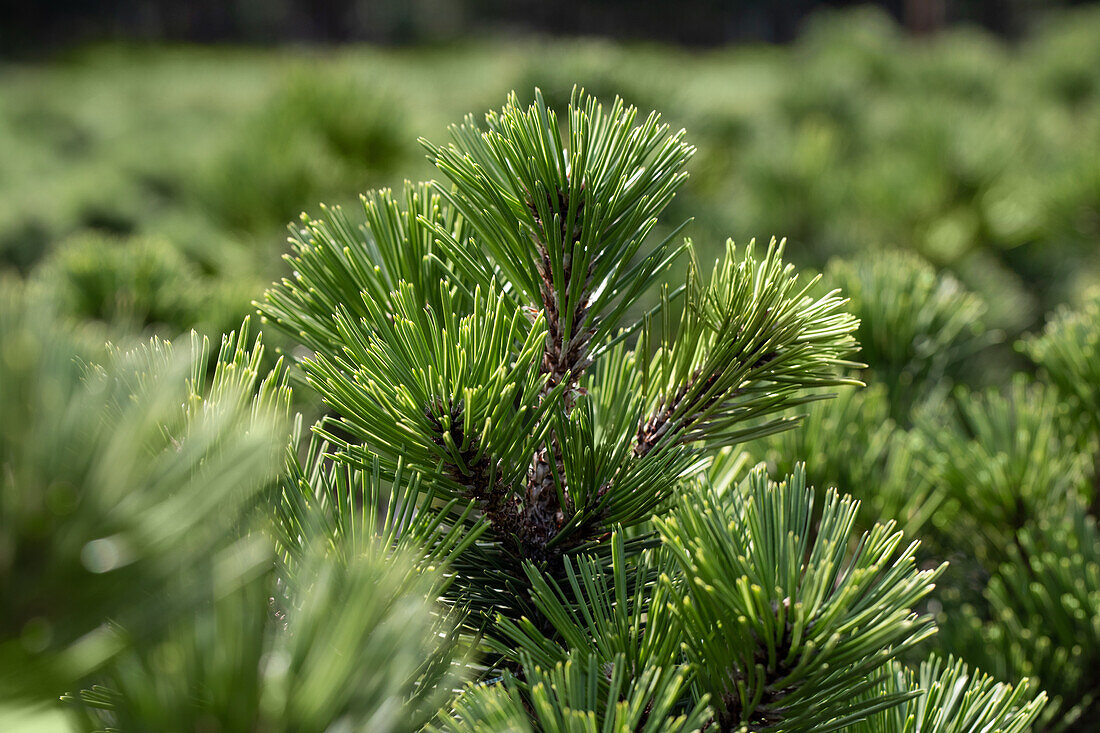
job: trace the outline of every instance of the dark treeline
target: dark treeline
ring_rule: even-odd
[[[185,0],[53,0],[46,2],[3,0],[0,27],[0,54],[34,55],[56,51],[74,44],[109,40],[270,43],[338,43],[362,41],[394,44],[447,41],[472,34],[512,34],[592,35],[621,39],[646,39],[694,45],[714,45],[739,41],[787,42],[796,36],[804,18],[816,9],[862,4],[851,0],[816,2],[812,0],[536,0]],[[1041,6],[1078,4],[1077,0],[1041,3],[1037,0],[890,0],[878,3],[913,33],[928,32],[948,24],[974,23],[1010,37],[1027,29]]]

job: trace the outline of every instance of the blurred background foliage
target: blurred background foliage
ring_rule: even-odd
[[[1031,674],[1051,698],[1039,728],[1095,730],[1100,705],[1100,376],[1100,7],[1037,15],[1035,3],[1019,2],[1004,18],[985,17],[982,3],[961,3],[951,11],[1006,34],[969,24],[915,36],[898,22],[898,8],[817,13],[803,24],[759,21],[767,31],[730,30],[727,36],[784,40],[800,27],[794,43],[699,48],[587,38],[461,41],[390,18],[375,25],[387,40],[434,40],[430,46],[248,47],[98,43],[57,49],[45,60],[0,60],[0,329],[9,425],[39,426],[63,395],[110,404],[84,384],[73,353],[123,371],[137,357],[102,353],[105,338],[132,345],[137,336],[175,336],[193,327],[215,339],[235,328],[270,282],[284,276],[285,223],[326,203],[343,205],[353,220],[363,220],[357,192],[435,175],[415,138],[443,141],[447,124],[502,103],[509,89],[529,97],[536,86],[563,108],[574,84],[660,112],[698,147],[689,180],[661,224],[667,231],[691,215],[688,231],[706,260],[719,255],[725,240],[787,236],[787,257],[853,298],[868,386],[807,407],[806,427],[751,443],[732,471],[759,459],[779,478],[805,459],[808,484],[837,487],[865,502],[867,522],[890,518],[923,541],[922,563],[951,562],[928,609],[938,616],[937,647],[1005,681]],[[263,612],[271,577],[240,572],[230,585],[252,653],[289,648]],[[84,631],[58,617],[44,636],[35,610],[11,603],[4,616],[24,636],[19,654],[67,646]],[[30,452],[32,431],[2,436],[29,476],[47,475],[52,456]],[[255,695],[257,718],[279,715],[295,701],[276,683]],[[31,420],[11,386],[19,379],[30,395],[44,383],[55,402]],[[149,632],[183,640],[210,620],[172,618]],[[110,703],[91,689],[78,697],[93,727]],[[76,577],[88,565],[69,549],[47,559]],[[84,430],[69,448],[91,457],[107,438]],[[375,614],[385,621],[406,595],[395,582]],[[156,589],[166,570],[136,565],[134,581]],[[18,497],[20,517],[44,513],[34,493]],[[34,553],[40,538],[12,533],[8,543]],[[202,672],[215,683],[240,671],[229,665]],[[114,712],[152,725],[158,710]],[[203,34],[160,32],[128,35],[203,40]],[[360,700],[334,702],[341,715],[357,716]],[[175,359],[154,373],[202,369]],[[313,399],[298,389],[296,407],[311,412]],[[322,24],[301,38],[332,40]],[[50,311],[38,325],[24,302]],[[411,2],[410,9],[443,8],[443,3]],[[93,518],[114,496],[85,508]],[[268,346],[293,347],[265,332]],[[296,2],[278,3],[293,19]],[[18,581],[9,562],[5,584]],[[140,439],[148,426],[127,426]]]

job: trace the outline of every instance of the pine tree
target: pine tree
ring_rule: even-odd
[[[635,110],[618,101],[609,109],[578,93],[561,123],[538,94],[530,107],[512,97],[503,109],[453,127],[451,145],[424,145],[448,183],[408,185],[400,196],[384,191],[366,196],[361,228],[337,208],[293,230],[292,276],[268,293],[260,311],[314,352],[301,365],[331,414],[315,430],[328,444],[325,460],[357,472],[411,471],[421,483],[418,516],[438,521],[426,551],[447,568],[446,602],[466,612],[465,625],[489,652],[484,671],[439,725],[446,729],[689,730],[704,724],[724,729],[835,730],[907,700],[909,689],[872,693],[894,659],[932,632],[930,619],[915,612],[939,570],[917,568],[913,549],[889,523],[855,531],[858,502],[831,493],[820,507],[798,467],[788,480],[775,485],[758,471],[737,482],[715,468],[730,463],[730,447],[793,428],[800,419],[790,411],[850,384],[856,324],[837,292],[819,293],[783,262],[783,243],[739,249],[731,243],[708,275],[698,263],[691,242],[674,243],[683,226],[663,226],[657,218],[681,184],[693,149],[652,115],[639,122]],[[689,262],[683,286],[662,289],[656,309],[644,311],[642,295],[666,278],[681,255]],[[1003,720],[1033,718],[1037,704],[1005,706]]]
[[[76,537],[77,554],[60,555],[89,597],[115,601],[81,615],[82,626],[42,608],[4,607],[3,663],[30,655],[43,671],[37,686],[4,677],[29,703],[62,688],[77,729],[161,730],[644,731],[1025,730],[1045,703],[1023,680],[1011,688],[955,662],[930,660],[915,674],[904,667],[936,629],[924,605],[944,567],[917,562],[918,545],[890,520],[861,519],[860,502],[836,490],[815,491],[794,455],[778,481],[748,465],[739,445],[768,445],[835,389],[853,390],[856,321],[839,292],[823,292],[784,261],[784,243],[733,245],[709,269],[659,216],[685,181],[693,148],[659,120],[617,101],[608,108],[578,91],[561,121],[538,92],[529,106],[512,96],[502,110],[453,126],[450,145],[423,144],[445,180],[366,195],[360,224],[337,207],[292,228],[291,275],[268,292],[259,310],[309,351],[300,361],[304,395],[318,395],[327,413],[304,440],[300,420],[284,441],[259,428],[285,420],[289,399],[285,370],[259,374],[260,345],[243,332],[226,339],[207,387],[201,345],[183,358],[162,342],[100,360],[83,381],[66,365],[57,376],[70,391],[116,384],[119,396],[83,416],[94,422],[166,401],[169,407],[115,433],[122,446],[106,454],[92,431],[79,431],[73,445],[97,457],[157,456],[138,480],[163,490],[118,515],[141,541],[143,523],[173,511],[203,533],[198,546],[184,536],[126,544],[126,562],[95,559],[104,539]],[[28,508],[0,522],[3,546],[34,552],[33,482],[49,486],[58,467],[38,460],[37,442],[4,433],[4,491]],[[57,666],[91,619],[92,629],[111,619],[110,644],[75,677]],[[139,620],[119,607],[119,581],[174,601],[176,613]],[[164,554],[191,563],[186,604],[163,584]],[[0,564],[5,599],[33,585],[16,566]],[[177,360],[190,376],[183,400],[159,385]],[[53,641],[27,646],[27,624],[67,629]],[[35,331],[0,321],[4,349]],[[871,481],[888,473],[873,456],[858,478]],[[83,489],[110,502],[118,495],[95,483]],[[99,521],[83,503],[72,520]],[[0,367],[22,376],[26,366],[7,360]],[[665,285],[684,262],[683,285]],[[262,441],[244,457],[243,435]],[[211,421],[228,410],[245,423]],[[195,480],[215,488],[197,497]]]

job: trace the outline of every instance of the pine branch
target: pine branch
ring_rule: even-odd
[[[450,130],[455,143],[444,148],[422,141],[439,169],[455,186],[437,189],[469,223],[473,235],[470,242],[438,229],[439,240],[463,277],[484,287],[503,280],[533,308],[545,312],[548,338],[544,368],[553,386],[567,379],[575,386],[591,362],[590,348],[618,330],[623,315],[665,270],[679,251],[665,240],[635,261],[661,213],[687,178],[683,168],[695,150],[682,142],[683,131],[671,136],[655,112],[636,127],[637,110],[617,100],[607,112],[594,98],[576,90],[570,103],[564,138],[556,116],[536,89],[535,103],[524,109],[513,94],[502,111],[486,114],[484,130],[470,117]]]
[[[1045,705],[1047,697],[1041,691],[1036,695],[1025,677],[1015,686],[995,682],[991,677],[976,670],[971,671],[961,660],[933,658],[921,664],[916,674],[893,662],[886,677],[867,698],[871,700],[908,695],[907,703],[882,710],[846,729],[850,733],[896,733],[900,731],[920,731],[928,733],[976,733],[980,731],[996,731],[1000,733],[1028,733]]]
[[[850,334],[859,323],[840,309],[846,303],[833,292],[815,300],[807,294],[814,282],[800,286],[791,266],[782,262],[783,243],[773,241],[762,261],[754,260],[752,242],[742,257],[729,241],[725,259],[716,264],[710,283],[701,284],[695,267],[689,272],[686,301],[677,330],[667,321],[669,309],[666,302],[665,341],[648,363],[645,378],[652,411],[638,427],[635,454],[641,458],[661,445],[700,442],[710,445],[731,445],[790,428],[798,421],[787,416],[763,422],[759,419],[826,396],[806,390],[859,383],[840,374],[843,369],[859,365],[843,360],[857,347]]]
[[[672,602],[699,688],[710,693],[719,730],[836,730],[904,696],[859,699],[875,685],[875,673],[893,657],[933,633],[930,617],[918,617],[910,610],[932,589],[932,581],[943,570],[918,571],[914,558],[915,543],[905,548],[891,524],[877,526],[859,539],[851,556],[847,555],[858,503],[829,491],[815,533],[811,525],[816,503],[799,469],[787,482],[773,485],[759,468],[751,474],[741,494],[720,499],[711,488],[686,499],[672,517],[655,519],[665,544],[685,577],[684,594]]]

